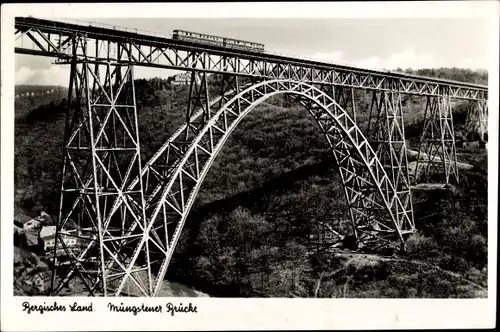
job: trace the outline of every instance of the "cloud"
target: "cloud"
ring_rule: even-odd
[[[69,83],[69,66],[53,65],[48,68],[34,69],[24,66],[20,68],[16,71],[15,78],[15,84],[18,85],[26,84],[31,85],[56,85],[67,86]]]
[[[49,68],[43,68],[33,69],[27,66],[23,66],[16,70],[15,77],[15,85],[53,85],[68,86],[70,75],[70,69],[68,65],[49,65]],[[180,73],[179,71],[165,69],[151,68],[136,66],[134,70],[135,78],[150,78],[159,77],[163,78]]]
[[[350,59],[344,58],[344,54],[340,51],[336,51],[329,53],[324,52],[311,55],[310,58],[320,61],[324,61],[341,65],[347,65],[370,69],[376,69],[380,70],[384,69],[393,70],[399,68],[407,69],[408,68],[416,69],[446,67],[471,68],[469,69],[488,68],[487,57],[485,56],[475,58],[465,57],[467,58],[443,59],[436,59],[429,53],[418,53],[413,49],[409,48],[402,51],[393,53],[384,58],[373,56],[355,59]]]
[[[315,53],[315,54],[311,56],[311,58],[317,60],[321,60],[325,61],[332,62],[342,61],[343,56],[343,52],[339,51],[333,51],[335,52],[326,53],[328,52],[323,52]]]
[[[135,66],[134,71],[134,76],[136,79],[140,78],[144,78],[146,79],[158,77],[164,79],[170,76],[172,76],[181,73],[182,71],[173,70],[169,69],[144,67],[139,66]]]
[[[380,60],[377,64],[377,69],[386,68],[384,69],[408,68],[418,69],[425,68],[431,68],[436,66],[437,64],[435,60],[429,53],[423,53],[421,54],[417,53],[412,49],[407,49],[403,51],[391,54],[388,58]],[[439,65],[440,67],[443,65]]]

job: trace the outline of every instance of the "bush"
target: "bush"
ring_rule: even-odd
[[[431,258],[439,256],[440,252],[439,247],[437,243],[434,239],[427,237],[421,233],[417,232],[409,237],[406,243],[407,255],[412,258],[419,259]]]

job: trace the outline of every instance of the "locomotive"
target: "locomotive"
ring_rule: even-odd
[[[255,52],[264,53],[264,45],[262,44],[246,41],[228,38],[193,32],[182,30],[173,30],[173,39],[178,40],[182,40],[205,44],[223,47],[231,49],[244,50]]]

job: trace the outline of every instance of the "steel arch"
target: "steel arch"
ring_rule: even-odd
[[[352,191],[347,200],[368,199],[374,205],[389,212],[390,225],[386,225],[378,219],[378,231],[395,233],[400,242],[404,243],[403,234],[414,232],[413,222],[409,216],[405,216],[401,219],[391,211],[393,206],[403,206],[395,189],[378,158],[366,139],[350,116],[329,96],[319,89],[306,83],[288,80],[274,80],[257,83],[237,94],[213,115],[189,146],[162,188],[161,193],[156,201],[149,201],[147,216],[148,220],[142,239],[134,251],[127,269],[131,271],[135,265],[142,248],[149,240],[151,230],[165,230],[164,258],[157,275],[153,295],[158,294],[169,263],[186,219],[198,191],[212,163],[228,137],[241,120],[257,105],[273,95],[282,94],[291,95],[307,108],[320,125],[337,160],[344,183],[349,185],[346,191]],[[356,168],[365,168],[370,178],[360,179],[356,172]],[[116,291],[117,295],[121,292],[130,274],[125,274]],[[359,230],[373,226],[368,224],[354,226]],[[362,189],[367,189],[368,195]],[[164,224],[160,224],[162,217]]]
[[[178,153],[180,149],[178,142],[182,137],[188,126],[185,122],[179,129],[175,131],[155,153],[143,167],[140,176],[136,176],[131,182],[127,189],[129,191],[136,190],[140,188],[141,178],[144,183],[144,193],[146,197],[154,197],[162,187],[163,176],[162,175],[167,164],[172,166],[176,165],[182,156]],[[52,291],[56,294],[74,277],[75,273],[81,273],[74,264],[62,278],[62,279]],[[222,95],[210,101],[209,105],[210,109],[219,106],[225,100],[229,100],[237,91],[231,90],[229,91],[223,91]],[[94,246],[96,241],[90,241],[76,258],[80,262],[87,258],[89,250]],[[125,237],[141,234],[136,231],[138,224],[133,222],[129,228],[125,230]],[[124,202],[121,199],[114,202],[109,214],[113,214],[123,206]],[[204,109],[198,109],[190,118],[192,123],[204,116]],[[117,263],[114,259],[108,259],[105,264],[107,270],[112,270],[114,265]],[[115,257],[120,256],[124,250],[124,242],[113,253]],[[134,286],[142,293],[146,295],[147,291],[134,282]],[[92,288],[91,293],[95,291],[99,283],[95,283]],[[156,243],[161,245],[158,234],[154,234],[155,239],[159,240]],[[162,156],[166,156],[162,162]],[[56,277],[54,272],[53,277]]]

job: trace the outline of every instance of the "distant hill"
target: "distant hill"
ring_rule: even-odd
[[[43,107],[46,109],[48,106],[60,103],[62,100],[67,98],[68,88],[66,87],[47,85],[17,85],[15,88],[15,113],[16,121],[25,121],[32,113],[36,113],[38,108]],[[51,110],[44,110],[49,112]]]
[[[56,85],[16,85],[15,88],[15,92],[16,96],[18,94],[31,92],[38,93],[44,92],[44,93],[51,90],[54,90],[58,92],[58,90],[65,91],[67,90],[67,87],[60,86]]]
[[[476,70],[457,68],[439,68],[435,69],[433,68],[431,69],[420,69],[416,70],[410,69],[406,69],[405,72],[411,74],[415,74],[415,75],[432,77],[457,81],[484,85],[488,85],[488,72],[485,70]]]

